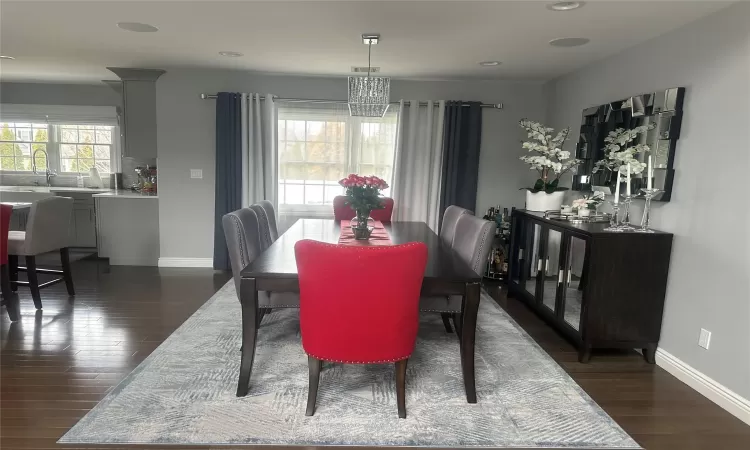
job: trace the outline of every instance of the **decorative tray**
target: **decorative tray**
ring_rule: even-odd
[[[574,223],[609,223],[612,215],[605,213],[601,213],[585,217],[580,217],[576,214],[572,213],[563,213],[559,211],[548,211],[544,213],[544,218],[552,220],[563,221]]]

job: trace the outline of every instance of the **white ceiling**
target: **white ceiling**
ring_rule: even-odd
[[[105,66],[154,68],[217,67],[277,73],[320,75],[347,75],[353,65],[367,65],[367,47],[360,42],[361,32],[381,33],[383,42],[373,48],[373,65],[381,67],[383,74],[399,78],[441,79],[505,79],[546,80],[574,70],[686,24],[727,6],[730,2],[698,1],[588,1],[582,9],[566,12],[553,12],[544,7],[551,2],[525,1],[427,1],[249,2],[183,1],[4,1],[0,2],[0,54],[17,57],[15,61],[0,60],[0,77],[5,81],[91,82],[114,77]],[[592,42],[579,48],[555,48],[548,45],[549,40],[562,37],[587,37]],[[159,27],[158,33],[134,33],[121,30],[115,24],[122,21],[143,22]],[[217,55],[221,50],[245,53],[242,58],[228,58]],[[502,60],[498,67],[479,67],[478,61]]]

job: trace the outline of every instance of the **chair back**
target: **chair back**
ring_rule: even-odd
[[[227,214],[222,217],[222,223],[231,264],[233,276],[238,296],[240,291],[241,271],[257,257],[261,253],[259,221],[255,211],[249,208],[243,208]]]
[[[458,220],[463,214],[472,214],[472,212],[466,209],[453,205],[447,207],[444,213],[439,233],[440,240],[444,245],[451,246],[453,241]]]
[[[420,291],[427,258],[427,246],[416,242],[399,245],[370,247],[337,245],[308,240],[296,242],[295,248],[300,290],[300,324],[303,349],[307,354],[321,360],[354,363],[382,363],[407,359],[413,351],[418,328]]]
[[[264,211],[268,220],[269,226],[270,235],[273,242],[277,240],[279,235],[278,232],[277,224],[274,206],[270,201],[266,200],[261,200],[258,204]]]
[[[349,220],[353,219],[356,215],[354,210],[346,203],[346,196],[336,196],[333,201],[334,219],[338,221],[343,220]]]
[[[71,242],[70,227],[73,211],[73,198],[53,196],[33,202],[30,210],[26,230],[23,255],[34,255],[69,247]]]
[[[259,204],[254,204],[249,207],[256,213],[259,225],[260,241],[260,245],[261,251],[265,251],[274,241],[271,232],[271,227],[266,210]]]
[[[463,214],[458,219],[452,245],[453,250],[480,276],[484,272],[488,257],[492,246],[496,228],[495,222],[484,220],[468,214]]]
[[[0,204],[0,265],[4,265],[8,263],[8,240],[10,224],[13,208],[11,205]]]
[[[355,212],[350,206],[346,204],[346,196],[336,196],[333,201],[334,215],[334,219],[338,221],[343,220],[351,220],[356,216]],[[372,210],[369,216],[373,219],[385,223],[391,223],[394,202],[393,198],[383,197],[382,200],[384,205],[383,209]]]

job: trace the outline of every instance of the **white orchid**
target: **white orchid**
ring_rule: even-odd
[[[539,123],[526,119],[522,119],[519,124],[525,130],[530,141],[523,142],[521,147],[533,154],[521,156],[521,160],[529,164],[531,170],[538,170],[540,177],[534,187],[534,191],[544,190],[550,192],[556,189],[561,175],[575,167],[583,161],[575,159],[570,159],[571,153],[562,149],[570,130],[566,128],[555,134],[553,128],[546,127]],[[551,173],[557,174],[550,182]]]
[[[639,144],[628,147],[641,133],[645,133],[653,127],[646,125],[627,130],[621,127],[609,133],[604,140],[605,144],[604,148],[605,158],[597,162],[592,170],[595,172],[605,169],[622,173],[626,173],[628,164],[630,164],[631,170],[631,175],[640,174],[646,169],[647,165],[639,160],[636,156],[650,151],[650,147],[645,144]]]

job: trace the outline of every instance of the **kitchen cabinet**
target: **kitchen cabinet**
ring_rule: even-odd
[[[74,198],[73,211],[70,227],[70,246],[80,248],[94,248],[97,246],[96,225],[96,216],[95,203],[92,194],[86,193],[68,192],[64,192],[57,195]]]
[[[158,200],[156,196],[144,196],[132,195],[110,196],[105,194],[95,196],[97,215],[98,251],[99,257],[109,259],[110,265],[157,266],[160,252],[159,241],[159,221]]]
[[[608,224],[588,223],[577,224],[547,219],[544,214],[517,210],[512,215],[511,248],[508,283],[509,294],[522,300],[544,320],[578,347],[580,362],[588,362],[593,348],[641,348],[648,363],[654,363],[655,352],[659,341],[673,235],[665,232],[646,233],[626,232],[616,233],[604,231]]]

